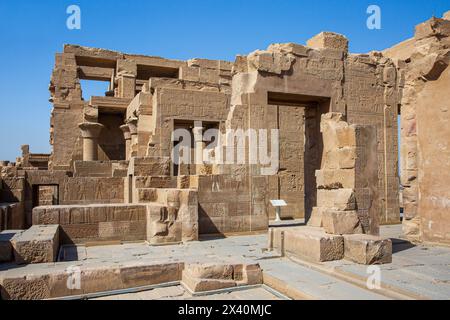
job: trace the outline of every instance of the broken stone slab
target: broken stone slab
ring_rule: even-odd
[[[45,263],[55,262],[56,261],[59,248],[59,225],[35,225],[23,232],[16,234],[11,240],[11,242],[13,249],[15,261],[18,264]]]
[[[344,255],[344,238],[340,235],[334,235],[328,234],[321,228],[305,226],[307,227],[290,228],[283,230],[274,230],[274,247],[280,251],[281,245],[281,232],[284,232],[284,248],[285,252],[294,256],[315,262],[321,262],[339,260],[343,259]]]
[[[392,263],[392,240],[370,235],[356,234],[354,235],[344,235],[344,255],[345,259],[361,264],[367,265]]]
[[[323,213],[322,219],[323,223],[323,227],[326,233],[333,234],[343,235],[350,234],[359,234],[363,233],[363,230],[357,211],[342,211],[328,210]]]
[[[339,189],[329,190],[321,189],[317,190],[317,207],[323,207],[330,208],[341,211],[345,211],[356,210],[356,200],[355,193],[353,189],[347,188],[349,189]]]
[[[5,230],[0,233],[0,262],[9,262],[13,260],[13,251],[11,243],[11,239],[17,234],[18,234],[24,231],[22,230]]]

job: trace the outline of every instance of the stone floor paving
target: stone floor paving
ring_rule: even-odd
[[[180,285],[176,286],[161,288],[157,288],[152,290],[140,292],[108,296],[90,299],[93,300],[174,300],[172,299],[181,300],[280,300],[279,296],[275,295],[262,287],[239,290],[212,294],[204,296],[193,296],[183,288],[184,287]]]
[[[367,266],[357,265],[344,260],[319,264],[315,267],[280,257],[277,252],[267,252],[267,235],[238,236],[219,239],[212,239],[184,244],[164,246],[150,246],[145,243],[130,243],[119,245],[88,247],[82,246],[65,248],[62,261],[55,264],[36,264],[18,267],[13,265],[0,264],[0,275],[17,276],[32,274],[40,274],[73,266],[81,266],[89,268],[147,263],[195,262],[228,263],[237,263],[256,262],[260,264],[264,273],[290,285],[294,289],[302,292],[305,297],[316,299],[385,299],[389,297],[360,285],[369,277]],[[380,266],[382,285],[391,287],[412,297],[426,299],[450,299],[450,247],[414,246],[401,239],[401,226],[396,226],[385,226],[381,228],[382,235],[393,239],[393,263]],[[137,294],[136,298],[158,293],[158,297],[164,296],[164,290]],[[248,298],[260,289],[232,294]],[[358,280],[359,285],[341,278],[342,274]],[[171,295],[176,298],[178,294]],[[219,296],[224,298],[229,296]]]

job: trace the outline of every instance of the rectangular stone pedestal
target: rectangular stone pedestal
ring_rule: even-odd
[[[376,264],[384,264],[392,262],[392,244],[391,240],[369,235],[364,235],[359,234],[355,235],[348,235],[344,236],[344,251],[345,259],[361,264],[369,265]]]
[[[311,227],[299,227],[297,228],[291,228],[283,230],[275,230],[274,238],[274,247],[280,251],[281,245],[281,232],[284,232],[284,249],[286,253],[316,262],[340,260],[344,258],[344,245],[343,236],[327,234],[321,228]]]
[[[14,253],[15,261],[18,264],[43,263],[56,262],[59,246],[59,225],[34,225],[29,229],[21,233],[16,234],[11,240]]]

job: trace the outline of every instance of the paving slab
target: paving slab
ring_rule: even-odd
[[[368,277],[367,266],[360,266],[348,261],[338,261],[319,263],[321,267],[328,268],[333,274],[322,272],[290,260],[280,258],[278,252],[267,252],[267,234],[192,242],[184,244],[164,246],[150,246],[145,243],[128,243],[117,245],[90,247],[63,247],[62,261],[55,263],[32,264],[19,267],[8,263],[0,264],[0,282],[6,278],[33,278],[56,273],[65,273],[67,268],[75,266],[85,270],[100,270],[104,268],[115,270],[149,265],[179,263],[258,263],[265,274],[269,275],[299,292],[298,298],[335,299],[387,299],[382,293],[372,291],[339,278],[336,274],[340,272],[350,275],[364,283]],[[381,280],[383,285],[388,285],[410,293],[411,297],[434,299],[450,299],[450,248],[425,246],[415,247],[400,239],[401,226],[381,227],[381,235],[385,237],[388,232],[393,239],[393,260],[391,264],[380,266],[382,274]],[[143,283],[136,280],[136,284]]]

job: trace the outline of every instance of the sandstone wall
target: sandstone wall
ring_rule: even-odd
[[[77,205],[75,206],[62,206],[36,207],[33,211],[33,225],[60,225],[61,229],[61,241],[66,244],[71,243],[83,243],[91,241],[109,241],[113,240],[124,241],[142,241],[146,240],[146,206],[142,205]]]
[[[319,169],[321,162],[321,143],[317,129],[321,114],[332,111],[344,114],[349,124],[369,125],[376,128],[377,143],[378,192],[381,223],[398,223],[400,219],[398,199],[399,181],[397,163],[397,113],[402,83],[396,67],[392,61],[378,53],[363,55],[349,55],[341,35],[325,34],[317,37],[334,37],[340,41],[319,40],[312,42],[315,48],[310,48],[294,44],[274,44],[264,51],[257,51],[247,56],[238,56],[235,62],[231,106],[226,128],[268,128],[282,128],[268,105],[296,106],[316,110],[314,115],[309,114],[309,118],[314,117],[316,121],[309,121],[317,127],[311,131],[316,133],[310,137],[309,154],[303,154],[299,160],[308,164],[308,171]],[[310,202],[303,211],[299,212],[297,217],[308,216],[314,204],[314,178],[302,176],[289,182],[283,182],[283,177],[279,175],[273,184],[279,183],[278,192],[282,187],[300,189]],[[251,175],[259,175],[262,168],[255,165],[246,172]],[[280,157],[289,152],[287,143],[282,143]],[[246,168],[238,167],[229,168],[227,172],[246,171]],[[297,130],[297,137],[303,135],[302,130]]]
[[[448,179],[449,165],[448,143],[449,107],[448,87],[450,83],[449,74],[450,56],[449,52],[450,40],[450,20],[446,19],[433,18],[416,26],[415,37],[387,50],[385,54],[398,60],[397,65],[404,75],[405,83],[401,104],[401,177],[403,187],[404,216],[403,227],[405,235],[412,241],[424,241],[444,243],[449,243],[449,232],[450,228],[449,215],[449,189],[445,184]]]

